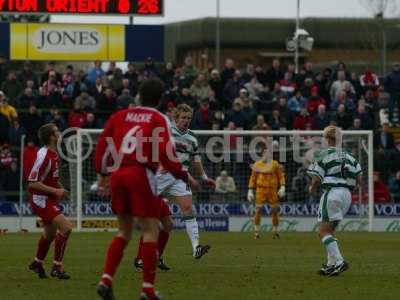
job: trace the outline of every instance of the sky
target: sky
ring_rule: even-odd
[[[221,12],[222,17],[274,18],[296,18],[296,0],[220,0]],[[134,19],[134,24],[162,24],[175,22],[185,20],[207,17],[214,17],[216,14],[216,6],[217,0],[165,0],[165,17],[138,17]],[[373,13],[367,8],[367,3],[371,1],[380,1],[378,0],[301,0],[301,17],[372,17]],[[52,16],[52,22],[91,23],[116,23],[127,24],[130,18],[124,17],[91,17],[87,16],[83,17],[73,16]],[[393,17],[393,11],[400,11],[391,6],[388,10],[388,16]],[[390,0],[394,2],[400,3],[398,0]]]

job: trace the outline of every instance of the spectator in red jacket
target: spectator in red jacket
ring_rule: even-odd
[[[301,108],[300,113],[295,119],[294,122],[294,127],[292,127],[296,130],[306,130],[307,126],[307,124],[311,124],[312,122],[312,118],[309,114],[306,108]]]
[[[37,152],[38,151],[38,147],[36,146],[32,137],[28,137],[27,139],[27,143],[24,150],[23,157],[23,175],[25,181],[28,177],[35,161]]]
[[[311,88],[311,95],[308,102],[307,106],[308,112],[312,115],[316,113],[320,105],[326,105],[326,101],[321,97],[319,95],[318,87],[315,86]]]
[[[379,172],[374,172],[374,178],[373,176],[374,182],[374,196],[375,202],[385,203],[390,202],[390,194],[389,190],[387,186],[384,182],[381,181]]]
[[[75,103],[74,106],[74,110],[70,112],[69,116],[68,117],[68,123],[69,127],[76,127],[80,128],[84,127],[87,121],[87,112],[83,111],[78,103]]]

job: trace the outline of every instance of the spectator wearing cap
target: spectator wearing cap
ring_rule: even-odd
[[[27,132],[24,127],[22,127],[18,118],[14,118],[11,123],[11,125],[8,129],[8,138],[9,142],[12,147],[16,147],[20,148],[21,144],[21,139],[24,134],[26,137]]]
[[[322,104],[318,106],[318,110],[317,114],[313,117],[312,125],[312,129],[315,130],[322,130],[328,126],[329,126],[331,119],[327,113],[326,110],[326,106]]]
[[[102,63],[101,61],[98,61],[94,62],[94,67],[88,71],[87,76],[88,81],[93,85],[95,85],[97,77],[98,78],[102,78],[105,74],[105,72],[102,68]]]
[[[284,78],[284,75],[282,71],[281,66],[279,59],[273,59],[271,66],[267,71],[266,74],[266,80],[271,89],[273,88],[276,82],[278,82]]]
[[[200,73],[194,81],[190,89],[190,92],[193,97],[198,101],[209,97],[210,92],[211,88],[208,83],[204,74]]]
[[[18,75],[18,81],[22,83],[24,87],[25,86],[26,86],[28,80],[32,80],[34,84],[34,88],[36,88],[36,90],[39,86],[38,81],[38,77],[34,71],[32,70],[32,66],[31,62],[27,61],[24,64],[23,69]]]
[[[312,122],[312,118],[308,112],[306,108],[301,108],[300,111],[299,115],[295,117],[294,122],[293,128],[296,130],[306,130],[307,126],[307,124],[311,124]]]
[[[16,109],[11,105],[9,104],[7,99],[6,96],[3,91],[0,91],[0,114],[2,114],[7,117],[7,118],[11,123],[11,121],[13,118],[17,118],[18,116]]]
[[[44,126],[44,121],[37,108],[35,105],[31,105],[27,114],[25,114],[21,115],[21,124],[26,130],[28,135],[32,137],[33,137],[33,141],[37,144],[39,143],[37,135],[39,129],[43,124]]]
[[[310,114],[311,115],[315,115],[313,114],[317,113],[318,107],[321,105],[326,105],[326,102],[319,94],[318,88],[315,86],[311,88],[311,95],[309,99],[307,104],[307,108]]]
[[[337,108],[337,111],[334,117],[335,120],[337,124],[337,126],[345,130],[349,129],[351,127],[352,123],[352,115],[346,111],[345,105],[343,104],[339,104]]]
[[[301,108],[306,108],[307,106],[307,102],[308,102],[306,98],[302,96],[302,93],[300,89],[297,89],[294,95],[289,99],[288,104],[288,108],[291,112],[296,114],[300,112]]]
[[[234,73],[233,78],[229,80],[225,86],[223,93],[225,99],[228,103],[232,103],[238,96],[239,98],[240,90],[241,90],[243,86],[241,78],[241,74],[240,70],[236,70]]]
[[[192,122],[192,128],[195,130],[209,130],[212,128],[214,111],[211,111],[208,99],[202,99],[200,102],[200,106],[198,110],[194,113],[194,116]]]
[[[232,107],[232,109],[228,111],[225,119],[226,125],[230,122],[232,122],[235,126],[237,128],[243,129],[247,129],[247,117],[243,111],[243,104],[242,99],[238,98],[234,100]]]
[[[17,98],[21,93],[23,90],[23,85],[19,80],[18,82],[16,74],[14,71],[10,71],[8,75],[6,80],[2,83],[0,89],[7,95],[8,99],[11,104],[15,105]]]
[[[344,70],[339,70],[337,73],[337,80],[333,82],[333,83],[330,90],[330,94],[331,100],[336,99],[338,93],[343,90],[345,89],[345,85],[350,85],[352,94],[353,93],[355,93],[354,87],[352,86],[350,82],[346,80],[346,74]]]
[[[354,112],[356,107],[353,100],[352,99],[347,97],[347,93],[344,91],[340,91],[337,95],[336,99],[332,100],[330,105],[330,109],[334,111],[337,111],[338,107],[342,104],[344,105],[347,112]]]

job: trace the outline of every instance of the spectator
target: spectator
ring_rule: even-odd
[[[366,70],[366,72],[360,76],[360,84],[364,91],[369,90],[376,90],[380,84],[378,76],[375,74],[370,70]]]
[[[227,171],[223,170],[221,172],[219,177],[217,177],[216,182],[216,186],[215,190],[217,193],[224,194],[232,193],[236,192],[236,186],[233,177],[229,176],[228,175]]]
[[[11,170],[12,166],[12,165],[16,160],[16,159],[12,154],[10,150],[10,148],[8,144],[3,144],[0,148],[0,183],[2,183],[6,182],[7,173]]]
[[[67,123],[64,118],[59,111],[57,107],[53,107],[50,109],[50,113],[46,116],[45,121],[45,123],[54,123],[58,127],[60,131],[65,131],[63,130],[67,129]]]
[[[91,96],[90,96],[86,90],[82,90],[80,95],[75,100],[75,106],[78,106],[83,110],[87,112],[92,111],[96,108],[96,103],[95,99]]]
[[[17,102],[17,108],[28,108],[32,105],[37,105],[38,99],[33,93],[33,92],[32,88],[27,87],[26,89],[25,87],[24,93],[18,97]]]
[[[326,104],[325,100],[321,97],[319,95],[318,88],[314,86],[314,87],[311,88],[311,95],[308,101],[307,105],[308,113],[309,111],[310,115],[314,115],[317,111],[319,106],[322,105],[326,105]]]
[[[243,111],[243,104],[242,99],[238,98],[233,102],[232,109],[227,112],[227,115],[225,120],[227,125],[230,121],[231,122],[235,125],[236,128],[243,129],[247,128],[247,117]]]
[[[374,172],[373,178],[374,184],[374,197],[375,203],[386,203],[390,202],[390,195],[389,190],[385,183],[381,181],[379,172]]]
[[[288,104],[288,109],[293,113],[299,113],[301,109],[302,108],[306,108],[307,106],[307,99],[302,96],[301,90],[297,89],[299,90],[296,90],[295,95],[289,99]]]
[[[229,80],[233,79],[236,70],[235,68],[235,64],[233,59],[227,58],[229,59],[226,59],[224,68],[221,74],[221,77],[224,87]]]
[[[299,115],[295,117],[294,124],[294,126],[293,126],[295,130],[306,130],[307,126],[307,124],[311,124],[312,123],[312,119],[308,112],[306,108],[301,108],[300,113]]]
[[[208,83],[204,74],[200,73],[194,81],[190,89],[190,92],[193,97],[198,101],[208,98],[211,90],[211,88]]]
[[[383,151],[385,153],[389,155],[394,153],[395,148],[394,139],[392,133],[389,132],[389,127],[387,123],[383,124],[381,129],[380,132],[375,135],[374,140],[374,149],[379,151]]]
[[[385,78],[385,90],[386,90],[391,94],[389,108],[389,116],[391,123],[392,121],[394,108],[399,107],[400,91],[400,63],[395,63],[393,66],[392,72]]]
[[[116,103],[116,108],[117,110],[129,108],[129,105],[134,105],[135,103],[135,98],[130,95],[130,93],[129,89],[125,89],[121,92],[123,93],[117,98]]]
[[[253,106],[253,102],[247,97],[243,97],[242,99],[242,103],[243,107],[242,110],[245,116],[246,120],[246,124],[247,128],[251,128],[255,123],[256,122],[257,112],[254,108]],[[244,90],[246,94],[247,96],[247,92],[248,91]]]
[[[187,56],[184,61],[184,65],[182,69],[184,75],[188,80],[189,82],[193,82],[198,75],[198,72],[193,63],[193,59],[191,56]],[[203,82],[205,79],[204,77]]]
[[[270,87],[271,88],[278,82],[284,78],[284,75],[281,68],[280,62],[278,59],[274,59],[270,68],[267,70],[266,75],[266,79],[267,83]]]
[[[153,58],[149,57],[148,57],[145,62],[145,66],[144,67],[141,71],[140,73],[147,79],[157,77],[159,77],[160,73],[156,66],[155,65]]]
[[[262,114],[259,114],[257,117],[256,125],[253,126],[252,130],[262,131],[263,130],[269,130],[271,129],[269,125],[266,123],[265,118]]]
[[[200,108],[195,112],[194,117],[192,123],[192,128],[195,130],[210,130],[212,127],[213,122],[212,117],[213,117],[213,113],[210,109],[209,103],[208,99],[204,99],[200,101]]]
[[[97,104],[97,108],[104,113],[107,112],[107,115],[111,114],[116,108],[116,96],[112,88],[108,87],[104,90],[104,92],[100,100]]]
[[[397,171],[395,175],[390,177],[389,180],[389,190],[393,200],[397,202],[400,202],[400,171]]]
[[[248,91],[248,95],[251,100],[255,101],[259,101],[260,99],[259,95],[263,90],[264,89],[262,84],[258,82],[257,78],[255,77],[254,77],[249,82],[244,85],[245,89]]]
[[[178,101],[176,101],[180,104],[182,103],[186,104],[195,109],[198,107],[198,103],[196,99],[190,94],[190,90],[187,88],[183,88],[180,95],[179,94]],[[205,100],[204,98],[203,100]]]
[[[341,91],[345,89],[345,85],[350,85],[352,94],[353,93],[355,93],[354,87],[352,86],[350,82],[346,80],[346,74],[344,70],[339,70],[337,73],[337,80],[334,82],[333,83],[330,90],[330,96],[332,100],[337,98],[337,94]]]
[[[104,70],[102,68],[102,63],[101,61],[97,61],[94,63],[94,67],[88,71],[87,78],[89,82],[91,85],[95,85],[97,77],[98,78],[102,78],[105,74]]]
[[[160,77],[165,84],[166,88],[168,89],[172,88],[175,74],[175,68],[172,62],[168,62],[165,66],[165,67],[162,71]]]
[[[27,134],[27,132],[24,127],[22,127],[18,119],[19,118],[16,118],[12,120],[11,125],[8,130],[8,139],[11,146],[20,148],[21,144],[21,140],[22,136]]]
[[[132,84],[137,85],[138,83],[138,73],[136,69],[135,65],[133,62],[129,62],[128,65],[128,69],[124,75],[124,78],[128,79]]]
[[[84,125],[83,124],[83,128],[88,129],[96,129],[101,128],[101,127],[97,121],[94,114],[92,113],[87,113],[86,117],[86,121]]]
[[[366,108],[364,104],[360,103],[359,103],[355,117],[361,120],[361,125],[362,129],[367,130],[372,130],[374,127],[373,120],[370,115],[366,112]]]
[[[217,111],[214,113],[214,117],[212,126],[212,130],[223,130],[224,120],[225,116],[223,112],[221,111]]]
[[[9,201],[14,202],[18,202],[19,198],[19,174],[16,161],[13,161],[10,166],[10,168],[8,168],[3,171],[4,173],[2,183],[2,187],[6,193],[6,200]]]
[[[99,77],[96,80],[94,85],[90,87],[89,92],[90,95],[95,99],[96,103],[100,102],[106,87],[105,87],[103,78]]]
[[[223,92],[224,88],[223,82],[220,77],[219,71],[215,69],[211,71],[211,77],[209,81],[209,84],[211,88],[215,93],[215,96],[223,106],[225,108],[227,108],[226,103],[222,100],[224,100],[223,96]]]
[[[38,77],[32,69],[32,65],[31,62],[27,61],[25,62],[24,63],[23,69],[21,72],[18,76],[18,81],[24,86],[26,86],[28,81],[29,80],[33,82],[34,84],[34,88],[36,88],[37,89],[39,85],[38,82]],[[2,82],[1,78],[0,81],[1,82]]]
[[[20,95],[23,90],[23,86],[21,82],[17,80],[16,72],[12,71],[8,73],[8,75],[6,80],[1,84],[0,89],[6,94],[8,98],[10,103],[14,105],[16,104],[17,97]]]
[[[10,122],[13,118],[17,118],[18,116],[16,109],[8,103],[7,99],[2,91],[0,91],[0,114],[2,114],[7,117]]]
[[[360,118],[354,118],[353,121],[353,125],[348,129],[351,130],[355,131],[358,130],[363,130],[361,120]]]
[[[76,103],[75,102],[73,111],[70,112],[68,118],[68,126],[71,127],[83,128],[86,124],[87,118],[87,112],[83,111],[81,105],[80,107],[79,103]]]
[[[355,105],[352,99],[351,99],[347,97],[347,93],[345,91],[341,91],[337,93],[337,97],[331,102],[330,107],[331,110],[336,111],[337,111],[340,104],[344,105],[347,112],[351,112],[355,111]]]
[[[269,85],[267,83],[267,79],[265,71],[263,67],[259,65],[256,66],[255,75],[256,77],[258,82],[259,82],[264,86],[268,86],[269,89]]]
[[[287,97],[291,97],[294,93],[296,89],[296,84],[293,80],[293,74],[288,72],[286,72],[283,79],[279,81],[281,88],[282,92],[284,92],[285,93]]]
[[[351,113],[350,115],[347,111],[346,113],[345,105],[343,104],[339,104],[336,115],[335,114],[335,119],[337,123],[337,126],[342,128],[342,129],[346,130],[351,127],[352,121]]]
[[[291,129],[292,127],[292,115],[287,105],[287,101],[286,97],[281,97],[275,107],[275,109],[279,111],[281,121],[286,129]]]
[[[286,124],[283,123],[281,118],[279,110],[273,110],[272,113],[271,118],[269,122],[270,125],[272,130],[277,130],[286,129],[285,126]]]
[[[23,174],[24,180],[27,180],[34,163],[36,159],[37,152],[39,149],[35,144],[33,137],[34,136],[28,136],[26,140],[26,143],[23,154]]]
[[[55,79],[53,79],[60,83],[62,79],[61,74],[58,73],[55,69],[55,63],[51,61],[47,64],[46,69],[46,70],[41,77],[40,83],[41,81],[42,85],[43,83],[49,80],[50,74],[50,73],[54,73],[55,75]]]
[[[245,84],[249,83],[254,77],[256,80],[255,68],[253,64],[247,64],[246,67],[246,71],[243,73],[242,78],[242,79],[244,83]]]
[[[322,130],[329,125],[331,120],[329,116],[326,111],[326,106],[321,104],[321,105],[318,106],[318,112],[316,116],[314,116],[312,123],[312,129],[315,130]]]
[[[241,79],[241,74],[239,70],[236,70],[233,76],[233,78],[229,80],[225,86],[223,93],[225,99],[228,103],[232,103],[235,98],[239,97],[240,91],[243,86],[240,77]]]

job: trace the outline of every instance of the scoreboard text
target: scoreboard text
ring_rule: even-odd
[[[121,15],[141,15],[145,16],[152,15],[163,15],[164,0],[0,0],[0,13],[19,14],[98,14]]]

